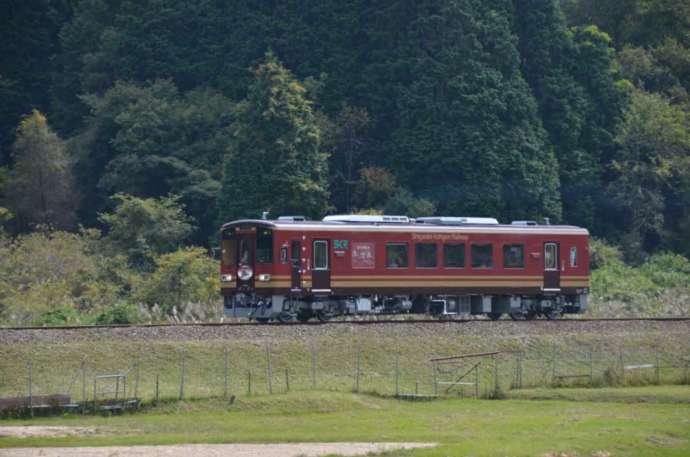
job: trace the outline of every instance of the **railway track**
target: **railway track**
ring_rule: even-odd
[[[279,322],[261,323],[253,321],[243,322],[213,322],[128,324],[100,325],[33,326],[0,326],[0,331],[51,330],[77,330],[142,328],[208,327],[284,327],[346,325],[391,325],[396,324],[405,325],[428,324],[495,324],[520,322],[526,325],[537,322],[541,323],[548,322],[550,326],[565,323],[620,322],[655,321],[657,322],[690,321],[690,316],[685,317],[652,317],[630,318],[564,318],[553,320],[539,319],[528,321],[515,321],[508,319],[494,321],[489,319],[378,319],[332,320],[325,322],[314,321],[281,323]]]

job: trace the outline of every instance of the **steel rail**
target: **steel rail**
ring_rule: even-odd
[[[186,323],[159,323],[137,324],[89,325],[36,326],[0,326],[0,332],[7,331],[35,330],[39,331],[50,330],[78,330],[144,328],[177,327],[204,327],[261,326],[265,327],[278,326],[311,326],[334,325],[373,325],[382,324],[386,325],[399,324],[463,324],[474,323],[481,324],[492,323],[500,325],[507,322],[525,325],[532,323],[549,323],[549,325],[557,325],[563,323],[619,322],[652,321],[661,322],[690,321],[690,316],[686,317],[656,317],[634,318],[563,318],[551,320],[545,319],[538,319],[523,321],[515,321],[510,319],[498,320],[465,318],[461,319],[378,319],[346,320],[332,320],[324,322],[317,321],[307,322],[290,322],[286,323],[274,322],[262,323],[253,321],[247,322],[208,322]]]

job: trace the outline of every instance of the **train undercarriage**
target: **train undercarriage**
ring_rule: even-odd
[[[238,293],[234,295],[225,296],[225,315],[229,317],[243,317],[260,322],[278,321],[284,323],[295,321],[304,322],[314,319],[324,322],[339,316],[415,314],[426,314],[440,319],[457,317],[485,316],[495,321],[505,315],[515,320],[530,320],[541,317],[551,320],[556,319],[564,314],[581,313],[587,309],[587,294],[564,295],[560,294],[524,296],[520,295],[386,295],[357,296],[277,295],[263,296],[251,293]]]

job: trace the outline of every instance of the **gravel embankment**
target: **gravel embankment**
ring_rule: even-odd
[[[445,336],[481,337],[488,336],[528,338],[539,337],[592,334],[610,337],[618,335],[645,334],[690,335],[690,321],[583,321],[573,320],[518,322],[504,320],[495,322],[490,321],[389,323],[346,324],[310,325],[266,325],[262,326],[230,325],[203,326],[199,325],[136,327],[108,327],[65,329],[0,329],[0,344],[29,343],[64,343],[84,341],[122,340],[139,341],[164,341],[245,340],[269,338],[274,339],[300,339],[336,336],[356,335],[360,337],[418,337],[426,335]]]

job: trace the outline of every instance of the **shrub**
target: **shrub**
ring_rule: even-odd
[[[138,307],[134,305],[125,302],[121,302],[105,308],[95,319],[94,323],[98,325],[134,324],[141,321],[139,314]]]

